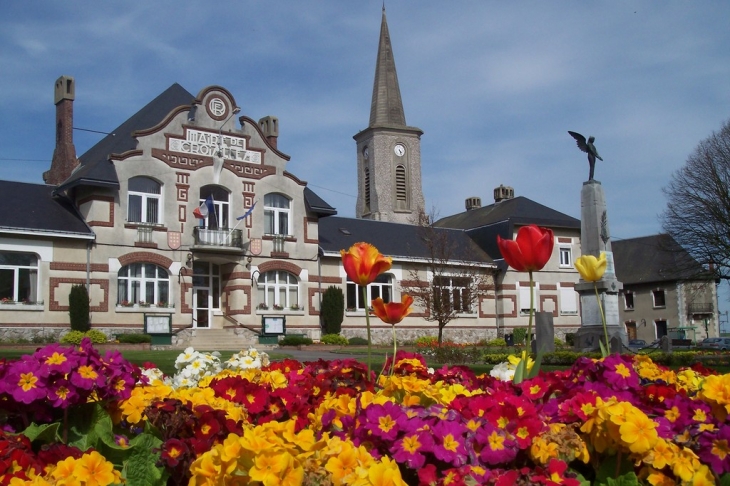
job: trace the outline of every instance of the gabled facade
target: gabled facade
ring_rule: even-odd
[[[719,319],[717,301],[717,287],[713,275],[708,272],[668,235],[661,234],[644,237],[620,240],[612,242],[617,277],[623,284],[623,290],[619,298],[619,319],[625,324],[629,339],[642,339],[649,343],[666,335],[674,339],[687,339],[698,342],[706,337],[719,337]]]
[[[511,187],[501,185],[494,190],[494,203],[483,207],[479,197],[468,198],[465,203],[466,211],[441,219],[435,223],[436,227],[461,229],[498,264],[500,270],[496,275],[496,328],[498,334],[511,333],[514,328],[528,326],[530,302],[530,289],[528,273],[517,272],[506,265],[497,246],[497,236],[507,239],[514,239],[521,227],[532,224],[552,229],[555,236],[553,255],[542,270],[534,273],[533,296],[537,312],[546,312],[552,315],[556,337],[575,332],[580,325],[579,297],[574,287],[580,278],[572,263],[580,256],[580,221],[522,196],[515,197]]]

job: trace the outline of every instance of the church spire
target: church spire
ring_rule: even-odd
[[[391,43],[387,23],[384,3],[383,5],[381,27],[374,82],[370,116],[369,127],[386,126],[406,126],[405,118]]]

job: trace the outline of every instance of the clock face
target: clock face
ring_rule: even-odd
[[[405,153],[405,147],[401,144],[396,144],[394,148],[394,153],[399,157],[404,155]]]

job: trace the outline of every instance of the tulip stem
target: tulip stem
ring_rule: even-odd
[[[600,314],[601,316],[604,333],[605,344],[605,348],[606,352],[604,356],[608,355],[608,351],[610,350],[610,346],[608,337],[607,326],[606,321],[601,302],[599,294],[597,287],[596,282],[594,282],[594,287],[595,291]]]
[[[391,367],[391,377],[394,373],[394,370],[396,362],[395,363],[397,348],[396,334],[395,325],[392,326],[394,348],[393,359]]]
[[[371,378],[370,374],[371,366],[371,333],[369,315],[369,306],[366,305],[367,295],[367,286],[361,286],[362,300],[363,304],[365,308],[366,324],[367,333],[368,353],[367,365],[368,379],[369,381]]]

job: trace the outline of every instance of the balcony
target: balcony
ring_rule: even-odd
[[[238,229],[211,229],[196,227],[194,229],[194,249],[213,251],[242,251],[243,247],[243,237],[242,230]]]
[[[712,303],[689,303],[688,306],[688,315],[707,314],[714,314],[714,307]]]

